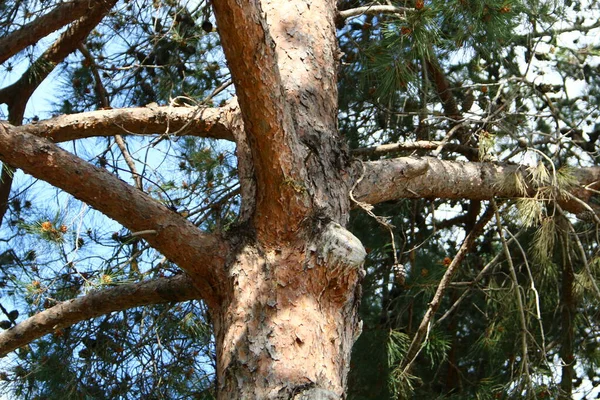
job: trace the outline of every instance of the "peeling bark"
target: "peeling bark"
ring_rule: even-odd
[[[219,399],[318,399],[341,399],[344,395],[351,348],[360,330],[357,316],[364,249],[359,241],[343,227],[348,217],[351,168],[345,143],[337,133],[337,43],[335,35],[335,1],[253,2],[225,0],[213,3],[221,37],[238,96],[245,131],[235,140],[248,148],[239,165],[251,162],[255,177],[256,207],[247,225],[251,228],[238,238],[239,245],[234,262],[228,265],[228,275],[221,305],[211,309],[216,334],[218,394]]]
[[[364,162],[364,174],[358,176],[359,181],[353,192],[355,198],[359,201],[374,204],[404,198],[437,198],[483,200],[495,197],[512,198],[525,196],[514,185],[506,184],[511,175],[520,174],[525,182],[529,181],[526,167],[520,165],[451,161],[446,161],[428,157],[417,158],[403,157],[395,159],[369,162]],[[600,166],[574,170],[573,174],[580,185],[568,189],[570,193],[586,202],[594,195],[594,191],[585,189],[586,186],[597,191],[600,184]],[[579,213],[586,210],[582,204],[566,198],[557,199],[563,208],[573,213]],[[529,196],[535,194],[535,190],[530,186]]]
[[[351,205],[349,192],[359,201],[372,204],[403,198],[485,199],[528,195],[505,183],[507,176],[519,174],[527,181],[523,166],[439,160],[435,158],[407,158],[369,162],[352,165],[345,142],[337,132],[337,67],[339,55],[334,20],[356,15],[356,11],[337,14],[334,0],[259,1],[221,0],[212,2],[239,102],[219,109],[190,109],[153,106],[122,110],[105,110],[60,117],[20,127],[0,122],[0,159],[68,192],[131,229],[146,232],[142,238],[186,271],[188,275],[166,283],[143,283],[92,294],[62,304],[29,319],[0,335],[0,352],[9,350],[60,326],[127,307],[201,296],[208,303],[214,323],[218,357],[217,380],[219,399],[344,399],[351,347],[359,333],[358,306],[365,251],[360,242],[344,228]],[[51,143],[103,135],[168,133],[235,140],[242,197],[240,224],[223,236],[205,234],[186,219],[102,169],[94,167]],[[89,14],[74,23],[38,61],[48,63],[39,78],[26,73],[18,82],[0,91],[0,102],[24,96],[8,107],[19,115],[39,81],[82,40],[115,2],[95,2]],[[593,193],[582,186],[599,189],[600,167],[576,171],[580,186],[572,189],[574,195],[586,202]],[[458,115],[456,102],[450,96],[448,82],[431,71],[448,115]],[[560,198],[562,208],[572,211],[582,207],[577,201]],[[447,144],[446,148],[475,155],[470,147]],[[377,152],[398,150],[397,146],[366,150]],[[171,287],[180,284],[181,292],[173,293]]]
[[[280,250],[266,251],[255,244],[245,244],[230,269],[230,282],[225,303],[212,311],[217,341],[218,364],[217,368],[219,399],[240,399],[343,398],[349,366],[351,348],[360,332],[357,308],[360,297],[358,282],[362,273],[361,267],[366,253],[358,240],[335,223],[338,228],[324,229],[313,244],[300,241]],[[345,243],[341,248],[335,243]]]
[[[257,188],[256,207],[253,223],[260,236],[275,243],[284,238],[290,238],[299,232],[301,222],[319,209],[338,222],[345,222],[349,205],[346,196],[341,197],[334,193],[347,192],[347,171],[348,157],[342,140],[337,134],[337,45],[334,22],[335,3],[330,1],[261,2],[256,3],[229,1],[214,2],[219,30],[237,93],[255,171]]]

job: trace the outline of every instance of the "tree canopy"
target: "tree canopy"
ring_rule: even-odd
[[[600,131],[600,7],[595,1],[483,1],[461,0],[360,1],[108,0],[96,1],[9,0],[0,3],[0,329],[0,385],[11,397],[27,399],[103,398],[212,399],[237,391],[240,398],[250,398],[239,388],[262,373],[268,398],[386,399],[463,398],[580,398],[600,384],[600,327],[597,321],[600,268],[598,246],[600,170],[597,166]],[[355,340],[350,363],[344,358]]]

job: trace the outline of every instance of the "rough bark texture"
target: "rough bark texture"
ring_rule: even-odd
[[[115,4],[118,0],[103,0],[90,3],[90,7],[89,12],[70,26],[49,49],[45,51],[23,75],[20,79],[13,84],[0,90],[0,103],[4,103],[8,105],[9,112],[12,121],[21,121],[27,103],[32,94],[43,80],[48,76],[51,71],[71,53],[76,50],[77,47],[100,22],[106,14]]]
[[[314,393],[327,394],[326,398],[337,399],[343,397],[349,365],[351,348],[360,330],[356,306],[360,298],[358,282],[365,253],[359,241],[352,237],[345,237],[342,259],[337,248],[330,244],[316,243],[307,247],[305,242],[300,241],[279,250],[265,252],[250,244],[245,244],[230,269],[229,295],[226,302],[213,313],[218,350],[218,381],[219,399],[269,399],[316,398]],[[355,263],[348,263],[348,257]]]
[[[199,108],[150,105],[145,107],[103,110],[74,114],[62,115],[55,118],[17,127],[6,127],[21,132],[25,132],[57,142],[61,142],[98,136],[119,135],[147,135],[154,134],[198,136],[218,139],[233,140],[230,126],[239,111],[235,104],[219,108]]]
[[[337,103],[336,76],[337,52],[334,22],[335,1],[253,2],[227,0],[213,3],[221,37],[236,88],[245,132],[235,140],[248,148],[240,163],[251,162],[255,177],[256,202],[254,211],[250,213],[244,236],[240,234],[236,260],[228,266],[228,281],[221,287],[225,301],[212,311],[217,341],[218,364],[217,369],[219,398],[224,399],[338,399],[343,397],[352,345],[359,331],[357,312],[359,283],[365,252],[360,242],[337,222],[346,224],[349,208],[349,166],[347,152],[337,132]]]
[[[241,0],[220,0],[212,2],[239,102],[219,109],[194,109],[151,106],[126,110],[105,110],[62,117],[21,127],[0,123],[0,159],[79,198],[134,231],[148,231],[141,237],[186,271],[190,278],[175,278],[167,287],[179,280],[183,291],[174,293],[159,282],[112,289],[67,302],[30,319],[0,336],[0,354],[54,327],[123,308],[166,300],[184,300],[199,295],[208,303],[214,323],[218,357],[217,376],[219,399],[343,399],[351,348],[361,329],[357,314],[365,250],[359,240],[344,228],[351,205],[349,193],[358,201],[373,204],[401,198],[467,198],[476,200],[527,195],[505,183],[508,176],[524,173],[519,166],[441,161],[435,158],[405,158],[351,164],[346,145],[337,132],[337,68],[339,54],[335,32],[336,2],[332,0],[259,1]],[[240,224],[223,237],[203,233],[183,217],[104,170],[91,165],[51,143],[94,136],[125,134],[184,134],[236,140],[242,202]],[[53,68],[72,51],[117,1],[91,2],[90,12],[73,24],[37,62],[44,72],[34,77],[29,70],[19,81],[0,91],[0,102],[7,102],[12,113],[20,118],[31,93]],[[600,167],[578,170],[579,185],[572,193],[585,201],[593,194],[582,185],[598,189]],[[444,77],[436,75],[431,71],[447,113],[455,118],[459,112]],[[582,210],[582,203],[564,198],[561,203],[566,210]],[[474,149],[456,145],[453,150],[475,156]],[[401,146],[367,150],[370,154],[398,150]],[[355,15],[343,12],[339,19]],[[191,292],[190,280],[198,291]],[[433,144],[421,142],[423,149]]]
[[[214,4],[221,37],[235,84],[256,174],[257,202],[254,223],[257,232],[264,240],[291,237],[299,230],[301,221],[320,210],[334,220],[341,221],[347,217],[348,201],[340,198],[341,186],[346,184],[344,175],[347,157],[341,149],[343,141],[338,137],[336,116],[337,98],[336,82],[337,54],[334,20],[335,3],[328,1],[262,2],[258,3],[223,1]]]
[[[106,314],[112,312],[134,307],[171,302],[180,302],[199,298],[200,294],[197,290],[188,276],[181,275],[171,278],[164,278],[121,286],[105,290],[93,291],[87,295],[60,303],[25,320],[10,329],[0,332],[0,357],[5,355],[9,352],[55,330],[70,326],[77,322]]]
[[[364,162],[364,173],[358,176],[359,181],[353,191],[354,196],[357,200],[371,204],[375,204],[401,198],[437,198],[483,200],[498,197],[508,198],[525,196],[511,183],[511,176],[518,174],[522,176],[524,181],[528,181],[526,168],[520,165],[451,161],[445,161],[430,157],[414,158],[409,156],[395,159],[369,162]],[[589,167],[573,171],[573,176],[578,181],[578,185],[568,189],[571,194],[587,202],[598,188],[600,180],[600,167]],[[567,198],[558,198],[559,202],[564,209],[574,213],[586,211],[582,204]],[[536,194],[534,188],[530,185],[528,195]]]

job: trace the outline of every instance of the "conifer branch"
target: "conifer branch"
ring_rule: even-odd
[[[424,316],[413,338],[400,367],[404,375],[409,374],[413,364],[422,347],[423,343],[431,329],[433,322],[433,318],[439,307],[444,293],[451,281],[452,277],[462,262],[465,257],[472,249],[476,239],[482,232],[484,228],[494,215],[494,208],[490,206],[485,212],[466,237],[458,251],[448,267],[440,282]]]
[[[63,26],[81,17],[92,8],[92,3],[88,0],[72,0],[58,5],[51,11],[46,14],[35,19],[29,23],[1,38],[0,39],[0,65],[2,63],[26,47],[37,43],[40,39],[57,30]]]
[[[122,285],[104,290],[92,291],[86,295],[62,302],[48,309],[38,313],[11,328],[0,333],[0,358],[8,353],[31,342],[36,339],[51,332],[68,327],[78,322],[110,313],[135,307],[172,302],[179,302],[197,299],[201,297],[189,276],[183,274],[169,278],[162,278],[130,284]]]
[[[11,115],[11,122],[16,121],[21,122],[26,105],[30,97],[35,90],[52,71],[61,62],[71,53],[76,50],[79,45],[98,24],[115,4],[118,0],[102,0],[94,2],[89,12],[74,23],[56,40],[52,46],[43,53],[21,77],[18,81],[7,87],[0,90],[0,103],[4,103],[8,105],[9,112]]]
[[[204,233],[188,220],[143,192],[132,187],[102,168],[98,168],[44,139],[26,133],[10,132],[0,123],[0,159],[36,177],[64,190],[122,224],[133,232],[140,231],[155,230],[156,234],[148,234],[143,237],[148,243],[186,271],[207,297],[207,301],[214,300],[215,286],[220,280],[221,269],[229,250],[228,245],[220,236]]]
[[[478,157],[478,149],[469,146],[451,143],[443,143],[440,141],[414,141],[412,142],[406,142],[382,145],[363,148],[353,149],[351,153],[355,156],[368,157],[373,157],[387,155],[403,151],[424,150],[435,150],[442,145],[442,149],[447,151],[454,152],[464,155],[467,157]]]
[[[526,196],[533,196],[537,193],[532,189],[536,185],[528,185],[529,178],[524,172],[524,166],[498,163],[447,161],[429,157],[401,157],[394,159],[364,162],[366,170],[363,180],[357,184],[353,194],[358,201],[373,204],[404,198],[434,198],[488,200],[494,197],[511,198],[521,198],[525,194],[513,185],[501,184],[512,177],[519,177],[526,187]],[[574,169],[573,176],[577,183],[569,188],[569,193],[580,201],[565,196],[557,201],[566,211],[576,214],[589,210],[584,205],[593,196],[600,183],[600,166]],[[413,173],[408,171],[422,171],[422,173]]]
[[[339,17],[345,20],[350,18],[357,17],[363,15],[391,14],[396,14],[400,15],[409,12],[415,11],[414,8],[406,7],[400,7],[389,5],[372,5],[343,10],[339,11]]]
[[[155,135],[194,136],[229,140],[233,140],[232,125],[240,111],[236,107],[228,106],[217,108],[200,108],[161,106],[151,104],[145,107],[125,108],[93,111],[74,114],[67,114],[45,120],[16,127],[5,122],[0,121],[9,131],[27,133],[48,139],[56,143],[92,137],[122,135]]]

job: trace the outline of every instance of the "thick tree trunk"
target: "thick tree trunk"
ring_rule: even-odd
[[[243,235],[239,235],[237,256],[228,266],[228,278],[219,289],[225,302],[212,310],[217,346],[218,398],[223,399],[339,399],[344,397],[351,347],[360,331],[357,310],[363,261],[366,253],[359,240],[342,227],[348,220],[351,167],[347,150],[337,131],[337,63],[338,51],[334,25],[336,2],[332,0],[300,0],[292,2],[221,0],[213,3],[220,35],[236,89],[245,132],[236,136],[239,164],[249,172],[251,163],[254,177],[252,181],[241,180],[242,191],[255,194]]]
[[[357,238],[335,223],[330,223],[316,232],[313,240],[299,240],[277,249],[266,250],[250,243],[241,244],[239,255],[230,269],[227,299],[218,310],[213,310],[218,360],[217,370],[219,399],[343,399],[349,365],[351,348],[360,331],[357,309],[360,296],[359,280],[362,274],[361,266],[366,253]]]

